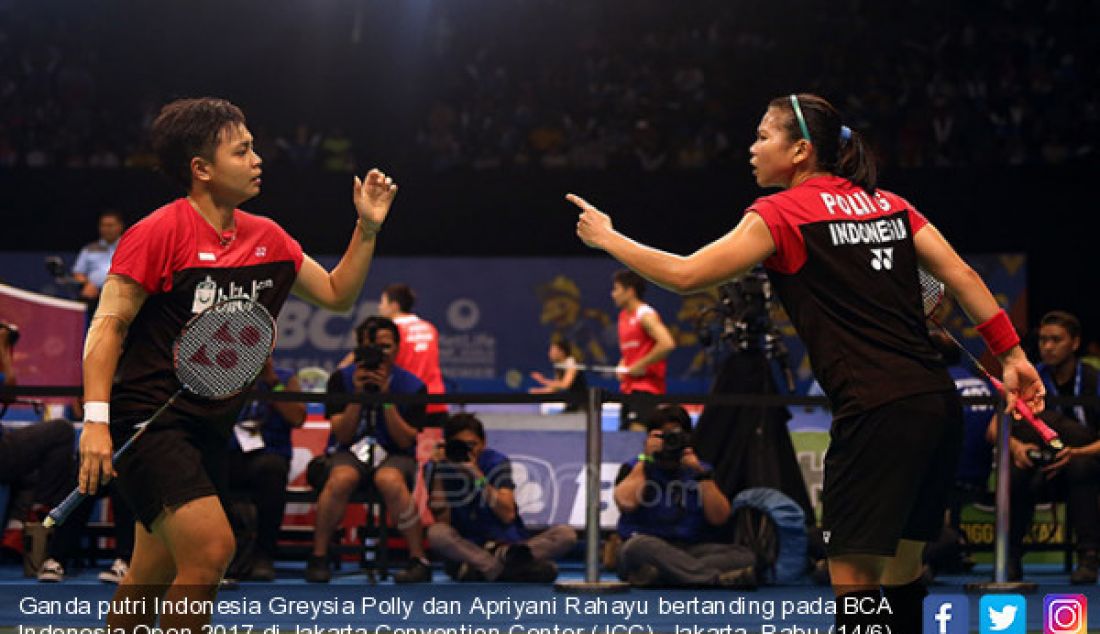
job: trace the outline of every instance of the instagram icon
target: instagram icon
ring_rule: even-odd
[[[1044,597],[1044,634],[1087,634],[1087,601],[1085,595],[1059,594],[1051,594]]]

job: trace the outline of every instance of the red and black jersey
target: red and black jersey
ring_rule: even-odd
[[[757,199],[747,210],[761,215],[771,233],[777,250],[763,264],[808,352],[814,373],[832,403],[834,416],[838,418],[866,411],[898,398],[921,393],[954,390],[953,382],[927,334],[913,235],[927,224],[927,220],[902,197],[880,189],[873,196],[840,176],[815,177],[792,189]]]
[[[149,295],[130,326],[124,343],[112,392],[112,417],[126,426],[147,418],[180,388],[173,366],[173,343],[186,322],[207,307],[221,300],[244,297],[260,302],[275,317],[289,294],[303,260],[302,248],[275,221],[235,209],[235,234],[221,236],[186,200],[182,198],[160,208],[134,225],[122,236],[109,273],[125,276],[139,283]],[[227,431],[234,423],[243,403],[241,398],[210,402],[184,392],[171,408],[178,418],[195,419],[220,426]]]

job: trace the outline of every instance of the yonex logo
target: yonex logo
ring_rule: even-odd
[[[228,324],[223,323],[214,334],[211,340],[223,344],[211,359],[207,344],[202,345],[188,360],[197,365],[210,366],[216,365],[227,371],[235,368],[239,362],[238,348],[244,347],[251,348],[262,342],[263,335],[256,327],[249,325],[243,327],[235,337],[230,331]]]
[[[877,248],[871,249],[872,253],[872,258],[871,265],[874,270],[892,269],[893,261],[893,248]]]

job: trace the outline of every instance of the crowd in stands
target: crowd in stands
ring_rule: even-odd
[[[936,0],[824,3],[706,1],[676,4],[652,0],[580,4],[561,0],[480,0],[470,3],[432,3],[414,29],[414,42],[398,33],[364,42],[349,38],[346,20],[313,27],[308,36],[329,46],[350,65],[375,66],[357,57],[406,60],[371,72],[378,75],[362,87],[348,86],[347,101],[394,100],[395,118],[349,122],[335,104],[288,113],[274,103],[258,110],[257,141],[268,163],[346,172],[356,167],[355,147],[376,146],[384,138],[402,160],[434,170],[574,169],[601,170],[624,166],[649,170],[688,170],[741,163],[755,123],[768,98],[794,90],[818,91],[841,105],[851,127],[868,133],[885,164],[903,168],[1058,164],[1096,160],[1100,135],[1100,40],[1089,33],[1100,17],[1096,4],[1079,0],[983,0],[963,5]],[[143,167],[152,159],[140,140],[158,102],[181,89],[167,72],[129,73],[136,63],[156,66],[156,58],[113,56],[101,43],[121,29],[100,16],[101,35],[91,36],[94,14],[70,20],[6,2],[0,10],[0,166],[96,168]],[[282,91],[308,90],[318,69],[287,65]],[[416,82],[416,87],[396,92],[386,89],[393,82]],[[149,80],[119,85],[127,76]],[[285,16],[270,29],[287,29]],[[278,56],[263,65],[281,66]]]

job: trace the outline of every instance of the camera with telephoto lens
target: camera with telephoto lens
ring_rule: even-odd
[[[690,446],[690,433],[682,431],[667,431],[662,433],[662,448],[654,454],[654,461],[665,464],[679,464],[685,449]]]
[[[357,348],[354,353],[354,358],[355,362],[358,366],[367,370],[376,370],[381,366],[385,359],[385,353],[382,348],[374,344],[367,344]]]
[[[0,321],[0,329],[6,330],[8,334],[7,337],[9,345],[13,346],[18,342],[20,335],[19,328],[15,325],[8,322]]]
[[[456,463],[470,462],[472,449],[469,444],[465,441],[454,438],[446,440],[444,447],[445,456],[448,461]]]

